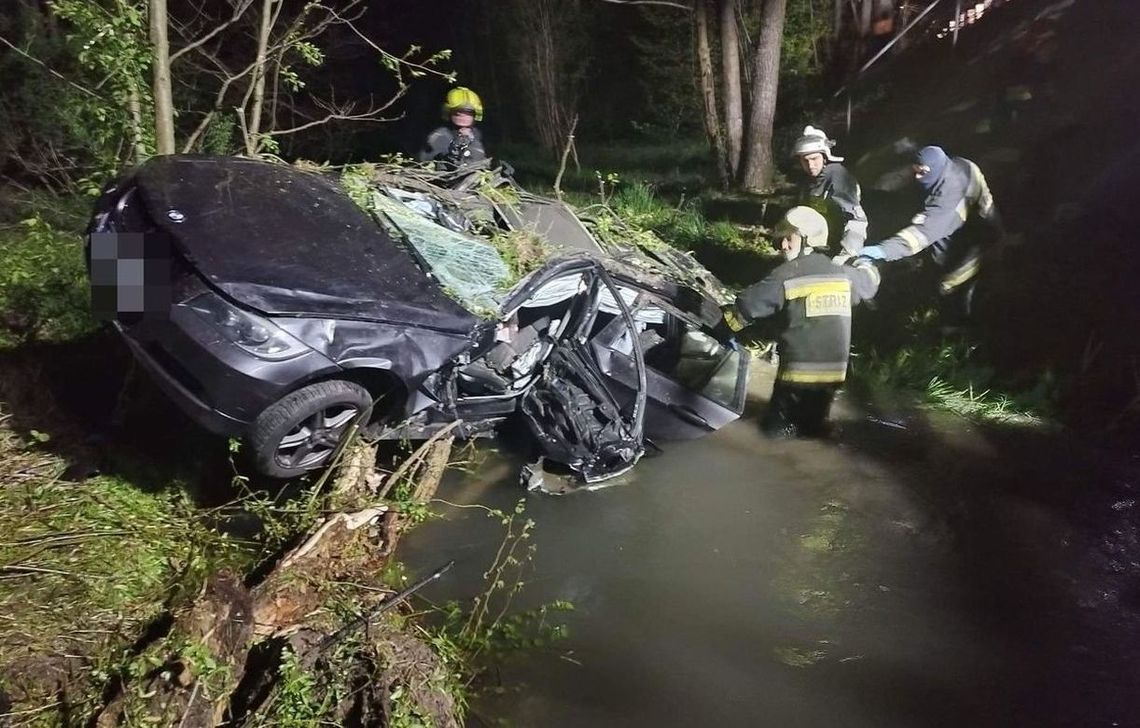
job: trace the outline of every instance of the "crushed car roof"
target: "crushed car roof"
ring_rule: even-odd
[[[174,238],[184,255],[213,285],[236,300],[268,314],[330,316],[405,323],[458,332],[470,331],[479,320],[448,296],[437,283],[425,276],[410,255],[347,197],[334,179],[284,165],[231,157],[163,156],[151,159],[137,170],[135,180],[154,222]]]

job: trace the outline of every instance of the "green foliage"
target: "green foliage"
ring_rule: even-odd
[[[270,724],[287,728],[305,728],[321,725],[323,719],[331,706],[332,692],[322,689],[313,673],[305,669],[292,649],[285,649],[278,670],[279,686],[270,709],[265,717]]]
[[[704,214],[699,200],[691,200],[676,206],[671,206],[659,198],[654,187],[642,182],[635,182],[621,187],[613,197],[610,206],[623,222],[622,229],[638,238],[638,243],[651,248],[655,245],[669,244],[675,247],[688,250],[697,250],[710,247],[730,251],[750,252],[765,257],[772,253],[766,239],[747,235],[744,229],[728,221],[709,221]],[[601,233],[604,239],[614,226],[612,222],[602,228]]]
[[[403,685],[397,685],[389,694],[392,711],[389,719],[388,728],[434,728],[434,721],[422,712],[419,705],[411,696],[408,690]]]
[[[551,249],[542,237],[528,230],[518,230],[506,232],[496,230],[489,238],[508,268],[510,274],[501,284],[501,290],[509,290],[527,275],[542,266],[551,257]]]
[[[153,104],[149,83],[151,60],[147,2],[123,0],[108,4],[83,0],[51,0],[51,11],[70,26],[67,41],[85,75],[79,80],[94,79],[100,84],[100,92],[82,100],[89,132],[78,137],[91,143],[98,156],[98,167],[93,170],[97,178],[93,182],[97,187],[102,178],[114,172],[117,165],[117,144],[124,139],[134,139],[135,133],[148,154],[154,151]],[[135,129],[129,112],[132,101],[138,104],[140,125]]]
[[[828,41],[832,33],[832,16],[829,3],[816,3],[816,0],[788,0],[787,4],[781,52],[780,72],[782,77],[809,76],[818,74],[823,70],[829,45]]]
[[[61,340],[77,336],[91,329],[94,324],[89,314],[88,296],[82,239],[78,235],[61,230],[51,224],[43,214],[37,213],[17,224],[0,227],[0,348],[33,340]]]
[[[344,168],[340,177],[340,183],[348,195],[356,204],[367,212],[371,210],[371,197],[374,177],[376,169],[375,165],[368,163],[350,165]]]
[[[180,488],[150,492],[115,476],[100,476],[86,480],[81,486],[58,479],[67,462],[43,449],[39,443],[0,427],[0,530],[4,535],[0,543],[0,611],[11,628],[0,644],[0,665],[8,668],[29,656],[83,654],[87,671],[80,671],[68,688],[68,714],[74,717],[94,708],[104,684],[113,675],[144,672],[155,665],[144,660],[122,661],[125,652],[143,628],[159,614],[194,597],[209,574],[224,568],[242,570],[252,562],[250,546],[217,529],[208,514],[199,511]],[[220,677],[200,650],[187,649],[202,673]],[[39,695],[44,705],[56,702],[55,695]],[[18,672],[7,674],[12,681],[25,679]],[[35,693],[22,698],[35,706]]]
[[[238,126],[234,113],[219,113],[214,116],[203,135],[200,145],[200,151],[205,154],[222,155],[228,155],[234,153],[238,148]]]
[[[907,324],[910,343],[888,353],[872,348],[853,359],[852,375],[876,389],[907,389],[918,392],[927,404],[970,418],[997,422],[1038,423],[1052,415],[1053,389],[1044,378],[1032,390],[1015,394],[1002,391],[1004,385],[997,379],[993,367],[985,363],[976,345],[961,337],[944,338],[937,335],[937,318],[932,310],[913,314]]]
[[[0,144],[0,164],[11,162],[22,178],[33,180],[56,191],[94,191],[117,166],[121,148],[133,139],[130,100],[136,98],[141,118],[150,118],[145,3],[120,2],[111,5],[83,0],[57,0],[50,5],[50,13],[60,19],[58,30],[46,11],[35,4],[17,3],[13,13],[0,20],[0,31],[27,55],[0,49],[0,78],[5,79],[0,94],[0,128],[4,129],[4,143]],[[143,124],[139,144],[152,150],[153,139]]]

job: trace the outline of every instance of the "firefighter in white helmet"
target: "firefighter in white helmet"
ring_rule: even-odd
[[[719,333],[722,340],[757,320],[780,314],[781,330],[778,336],[779,367],[769,407],[763,420],[763,431],[774,436],[823,436],[833,396],[845,380],[850,347],[852,307],[875,296],[881,279],[875,265],[867,258],[854,258],[852,265],[835,265],[826,254],[814,252],[827,246],[828,225],[821,213],[802,205],[789,210],[776,228],[774,239],[786,261],[761,281],[741,291],[734,304],[726,307]]]
[[[832,151],[835,141],[828,138],[824,131],[809,125],[795,143],[793,153],[797,158],[803,174],[800,190],[800,202],[824,214],[828,219],[831,232],[839,238],[832,252],[848,255],[858,255],[867,238],[868,220],[861,203],[861,190],[855,177],[842,163],[843,157],[835,156]]]

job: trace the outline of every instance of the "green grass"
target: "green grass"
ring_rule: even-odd
[[[938,334],[936,313],[929,310],[913,314],[905,326],[911,342],[892,350],[881,350],[871,345],[852,360],[852,377],[875,390],[906,390],[916,393],[924,405],[951,412],[973,420],[1010,424],[1042,424],[1053,417],[1055,393],[1048,378],[1042,378],[1030,389],[1024,390],[1000,379],[992,366],[986,363],[976,344],[960,335],[945,338]]]
[[[172,606],[192,598],[209,574],[226,567],[243,571],[256,561],[258,550],[219,531],[179,488],[150,493],[116,476],[99,476],[78,484],[59,479],[68,462],[45,449],[44,436],[22,436],[0,424],[0,585],[0,679],[4,690],[22,706],[48,706],[64,696],[73,712],[93,708],[106,679],[121,666],[127,651],[149,623]],[[43,671],[62,670],[83,676],[66,686],[66,695],[36,694],[45,687]]]
[[[703,139],[680,139],[669,144],[637,143],[598,145],[580,145],[578,151],[579,167],[569,158],[562,180],[562,188],[567,191],[594,193],[598,190],[597,172],[603,176],[616,171],[623,179],[640,180],[678,195],[686,191],[691,195],[717,184],[715,168],[706,143]],[[530,145],[505,145],[490,151],[494,156],[513,164],[517,176],[524,186],[535,190],[552,189],[559,167],[559,159],[542,153]]]

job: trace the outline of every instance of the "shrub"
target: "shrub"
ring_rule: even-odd
[[[39,212],[31,217],[0,230],[0,348],[35,340],[62,340],[77,336],[92,328],[81,237],[77,234],[58,229]]]

